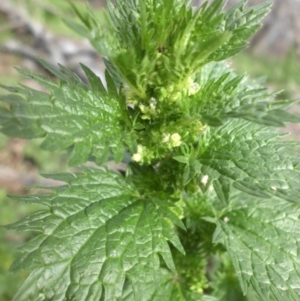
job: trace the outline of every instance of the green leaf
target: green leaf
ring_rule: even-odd
[[[191,169],[189,165],[186,165],[184,169],[183,176],[183,185],[186,185],[191,179]]]
[[[24,138],[46,137],[41,146],[47,150],[54,150],[63,149],[73,146],[73,153],[69,161],[70,165],[78,165],[85,162],[90,155],[96,157],[96,161],[104,155],[100,150],[113,149],[117,140],[124,148],[126,144],[123,139],[126,127],[125,123],[128,118],[126,109],[123,104],[124,100],[118,93],[112,80],[107,72],[106,76],[109,93],[105,90],[99,78],[87,67],[82,66],[90,82],[90,88],[81,82],[77,76],[62,66],[58,70],[41,59],[41,64],[50,72],[62,81],[57,83],[47,78],[24,71],[19,71],[25,76],[30,77],[49,90],[49,94],[26,87],[15,91],[22,94],[3,95],[0,99],[7,103],[8,107],[0,107],[0,123],[1,131],[7,135]],[[120,150],[117,155],[118,161],[122,160],[122,155]]]
[[[90,37],[90,32],[86,27],[82,25],[77,23],[70,20],[64,20],[64,21],[68,27],[69,27],[75,32],[82,36],[88,37],[89,35]]]
[[[85,73],[87,77],[92,90],[96,93],[103,94],[107,93],[106,92],[106,91],[100,78],[101,77],[99,77],[93,73],[93,71],[86,66],[82,64],[80,64],[81,67]]]
[[[173,275],[165,269],[161,269],[156,276],[160,278],[159,286],[155,290],[152,284],[145,283],[143,294],[137,300],[129,285],[125,290],[121,301],[130,301],[134,300],[145,301],[207,301],[218,301],[212,297],[193,292],[188,292],[180,282],[176,275]]]
[[[109,94],[113,97],[117,97],[118,95],[116,87],[113,79],[107,70],[105,70],[105,77],[107,85],[108,94]]]
[[[213,182],[213,186],[216,193],[218,197],[224,205],[226,205],[229,199],[230,193],[230,180],[227,178],[223,176],[221,176],[214,181]]]
[[[114,82],[117,88],[118,88],[123,84],[123,80],[115,67],[112,62],[105,58],[103,58],[103,60],[105,64],[106,68],[113,79]]]
[[[92,150],[92,145],[85,142],[79,142],[75,144],[72,152],[70,157],[69,158],[69,165],[73,166],[77,166],[84,162],[88,161],[90,155]]]
[[[14,301],[50,300],[99,301],[100,299],[108,301],[119,300],[126,290],[131,290],[134,296],[130,300],[142,301],[145,288],[156,293],[161,280],[160,275],[160,255],[172,273],[176,273],[168,242],[172,243],[179,251],[184,252],[171,223],[174,214],[164,206],[162,212],[159,207],[160,201],[140,198],[134,188],[128,185],[122,176],[112,172],[96,169],[84,168],[84,173],[78,174],[64,174],[54,175],[55,179],[66,181],[68,185],[52,189],[51,194],[33,196],[32,201],[47,206],[47,209],[38,211],[7,227],[16,230],[37,231],[39,234],[20,249],[20,255],[13,265],[11,270],[22,269],[30,269],[30,274],[14,297]]]
[[[244,49],[247,45],[247,41],[261,26],[260,21],[270,10],[272,4],[271,0],[258,5],[245,8],[247,1],[240,1],[235,5],[230,8],[226,13],[224,17],[224,28],[232,33],[232,37],[227,44],[223,46],[210,57],[211,61],[212,60],[220,61],[232,56]]]
[[[228,202],[230,184],[238,189],[258,197],[267,198],[273,195],[277,196],[291,202],[300,202],[300,174],[298,169],[299,163],[299,159],[295,154],[294,146],[298,144],[282,140],[277,132],[270,130],[254,124],[234,120],[227,123],[223,126],[210,132],[211,137],[203,147],[198,156],[198,161],[201,165],[201,175],[208,175],[209,180],[214,181],[213,185],[220,200],[224,203]]]
[[[82,13],[80,10],[81,9],[78,9],[76,5],[70,1],[69,3],[75,13],[79,18],[85,25],[87,28],[92,29],[92,24],[90,23],[92,23],[91,19],[93,19],[88,14],[84,15]]]
[[[123,144],[121,143],[116,143],[117,145],[112,149],[114,154],[114,160],[116,163],[120,163],[123,159],[124,158],[124,154],[125,150]]]
[[[219,126],[227,120],[233,118],[241,118],[246,120],[255,122],[259,124],[273,126],[284,126],[284,122],[300,122],[300,117],[285,111],[286,107],[294,102],[289,100],[283,101],[279,101],[275,99],[275,95],[271,95],[267,90],[256,83],[252,83],[243,76],[236,76],[232,70],[223,62],[221,63],[211,63],[203,67],[197,75],[197,82],[200,87],[199,91],[193,96],[191,104],[191,110],[198,113],[202,122],[206,123],[212,126]]]
[[[184,156],[174,156],[173,159],[181,163],[188,164],[189,164],[189,158]]]
[[[300,225],[300,206],[277,199],[261,200],[238,193],[230,207],[223,215],[224,219],[217,221],[217,228],[214,235],[214,242],[224,244],[232,260],[238,278],[245,295],[250,284],[262,301],[276,300],[277,301],[295,301],[300,299],[300,263],[299,259],[300,245],[299,233]]]

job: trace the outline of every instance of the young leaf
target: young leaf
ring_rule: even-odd
[[[267,1],[261,4],[247,8],[244,8],[248,0],[242,0],[244,1],[239,1],[236,5],[232,6],[226,13],[224,17],[224,29],[232,33],[232,38],[226,44],[219,48],[219,50],[212,54],[209,58],[212,61],[220,61],[225,59],[231,57],[242,50],[247,46],[247,41],[261,26],[260,21],[269,11],[272,4],[272,1]]]
[[[284,122],[300,122],[300,117],[285,111],[286,107],[294,101],[277,101],[267,90],[256,83],[252,83],[248,80],[245,80],[244,76],[236,76],[232,70],[223,62],[221,63],[210,63],[203,67],[197,75],[197,82],[200,88],[196,94],[192,98],[191,106],[190,110],[198,113],[202,122],[214,126],[219,126],[227,120],[233,118],[240,118],[265,125],[274,126],[284,126]]]
[[[92,29],[87,25],[90,17],[80,14],[79,18],[86,28],[87,33],[79,27],[79,32],[84,33],[84,37],[88,37],[93,45],[102,55],[106,56],[114,66],[115,74],[121,75],[124,82],[141,98],[147,98],[148,91],[163,86],[167,88],[170,84],[182,84],[189,76],[193,76],[201,67],[210,62],[223,60],[237,53],[246,47],[248,38],[260,27],[260,21],[269,10],[269,3],[247,9],[241,4],[235,6],[226,12],[221,12],[226,2],[222,0],[217,0],[210,3],[206,2],[197,10],[188,6],[188,1],[167,0],[160,0],[151,2],[118,0],[114,3],[108,2],[109,19],[106,26],[93,19],[95,23]],[[69,22],[73,28],[77,26]]]
[[[52,194],[38,195],[33,197],[31,201],[44,204],[48,209],[38,211],[7,227],[15,230],[38,231],[39,235],[23,246],[20,250],[21,254],[12,266],[12,270],[21,269],[30,269],[30,274],[14,297],[13,301],[52,300],[96,301],[103,300],[107,301],[120,300],[127,286],[125,282],[129,282],[134,297],[130,300],[142,301],[146,282],[148,289],[155,292],[160,283],[160,255],[171,272],[176,273],[170,250],[167,240],[182,252],[184,252],[170,222],[171,211],[165,215],[166,209],[159,211],[159,203],[150,199],[141,199],[133,188],[127,184],[122,176],[112,172],[95,169],[85,168],[82,174],[62,174],[53,177],[65,181],[69,184],[58,188],[52,188]]]

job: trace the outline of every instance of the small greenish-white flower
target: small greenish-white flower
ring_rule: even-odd
[[[168,134],[164,134],[163,137],[162,142],[164,143],[168,143],[170,140],[170,136],[172,135]]]
[[[165,100],[168,95],[168,91],[164,88],[161,88],[159,92],[160,92],[160,100],[163,100],[161,101]]]
[[[166,91],[170,94],[172,94],[173,93],[175,88],[174,85],[169,85],[166,89]]]
[[[150,100],[150,104],[151,105],[147,106],[143,104],[140,104],[139,107],[142,113],[142,114],[141,118],[145,120],[147,119],[151,119],[151,117],[153,117],[159,112],[156,108],[156,106],[157,102],[155,98],[151,98]]]
[[[123,86],[122,93],[125,95],[127,104],[132,105],[136,105],[138,102],[136,95],[128,86],[125,86],[124,88]]]
[[[191,77],[189,77],[187,81],[187,86],[188,86],[187,90],[187,94],[190,96],[195,94],[199,91],[200,87],[198,83],[194,82],[193,78]]]
[[[225,223],[228,223],[230,219],[228,217],[224,217],[224,219],[223,219]]]
[[[141,154],[137,153],[136,153],[132,155],[132,160],[136,162],[140,162],[142,159],[142,158]]]
[[[192,77],[188,77],[187,81],[187,85],[190,86],[194,83],[194,82]]]
[[[132,156],[132,160],[136,162],[141,162],[143,159],[143,147],[142,145],[138,145],[137,148],[137,153],[133,154]]]
[[[155,109],[157,104],[157,100],[153,97],[151,97],[150,100],[150,108]]]
[[[201,182],[205,187],[207,185],[209,177],[207,176],[209,175],[204,175],[201,180]]]
[[[170,138],[170,143],[172,147],[177,147],[181,145],[182,141],[181,140],[181,136],[177,133],[175,133],[171,135]]]
[[[170,100],[174,102],[178,101],[182,96],[183,95],[179,92],[175,92],[170,96]]]
[[[177,133],[172,134],[165,133],[163,136],[162,142],[165,143],[167,143],[170,148],[176,147],[180,146],[182,142],[181,140],[181,136]]]
[[[200,87],[199,84],[198,84],[194,82],[190,87],[188,91],[188,95],[190,96],[195,94],[199,91]]]
[[[132,156],[132,160],[141,164],[148,163],[152,162],[151,161],[154,157],[153,151],[152,151],[145,146],[139,145],[137,147],[137,153],[133,154]]]
[[[140,104],[139,107],[142,113],[145,113],[146,111],[146,106],[142,104]]]

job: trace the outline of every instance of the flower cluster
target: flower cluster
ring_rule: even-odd
[[[132,156],[132,160],[141,164],[150,164],[153,159],[158,159],[162,157],[173,149],[180,146],[183,142],[188,143],[194,143],[203,132],[204,128],[203,124],[198,120],[193,120],[189,117],[182,116],[181,111],[182,102],[188,101],[186,97],[196,94],[200,88],[199,84],[194,81],[193,76],[189,76],[184,82],[171,84],[157,87],[151,91],[150,96],[143,98],[140,97],[127,86],[122,91],[126,98],[127,104],[135,110],[134,121],[142,126],[139,130],[139,136],[137,150]],[[170,120],[166,118],[171,110],[179,114],[174,114]],[[158,122],[162,125],[157,127]]]
[[[160,110],[157,110],[156,105],[157,107],[157,100],[153,97],[150,99],[149,106],[143,105],[145,104],[140,104],[139,107],[142,113],[141,119],[142,118],[144,120],[150,120],[154,117],[159,113],[160,113]]]
[[[142,164],[151,162],[151,160],[155,158],[154,152],[146,146],[139,144],[137,147],[137,152],[132,155],[132,160],[134,161]],[[181,136],[177,133],[170,134],[168,133],[164,133],[161,141],[163,146],[163,148],[167,147],[167,149],[171,149],[180,146],[182,143]]]
[[[175,134],[164,134],[162,141],[162,142],[167,144],[168,148],[171,148],[180,146],[182,142],[181,140],[181,136],[177,133],[173,133]]]
[[[151,162],[151,161],[154,157],[153,152],[146,147],[142,145],[139,144],[137,147],[137,153],[133,154],[132,156],[132,160],[139,163],[144,164],[142,163],[147,163]]]

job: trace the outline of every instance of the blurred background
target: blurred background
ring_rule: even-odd
[[[88,66],[103,79],[104,66],[100,57],[88,43],[64,24],[63,18],[72,18],[73,14],[66,0],[0,0],[0,83],[6,85],[13,85],[19,83],[39,89],[32,81],[20,77],[14,67],[19,67],[40,73],[45,73],[36,60],[36,56],[42,57],[54,65],[59,63],[72,70],[84,79],[84,76],[79,67],[80,62]],[[252,39],[247,50],[233,58],[231,63],[238,73],[246,73],[251,77],[259,78],[263,77],[270,91],[285,90],[278,96],[282,98],[295,99],[300,98],[300,0],[273,0],[272,12],[264,20],[264,26]],[[8,194],[27,194],[25,186],[32,185],[55,185],[59,183],[39,177],[39,173],[49,173],[68,170],[66,152],[45,152],[39,148],[40,140],[25,141],[21,139],[11,139],[0,134],[0,225],[11,223],[32,211],[38,207],[18,203],[8,198]],[[10,301],[15,290],[26,275],[22,273],[12,275],[7,273],[15,255],[17,247],[29,239],[34,234],[30,233],[17,233],[0,228],[0,301]],[[287,129],[295,139],[300,139],[300,125],[287,125]],[[105,8],[105,0],[89,0],[90,6],[97,8]],[[84,9],[86,5],[86,0],[76,0],[76,4]],[[262,3],[264,0],[249,0],[250,5]],[[192,5],[200,5],[205,1],[193,0]],[[95,10],[98,17],[103,19],[103,11]],[[229,0],[227,5],[230,6],[238,2],[238,0]],[[295,105],[291,110],[300,112],[299,106]],[[6,92],[0,88],[1,95]]]

